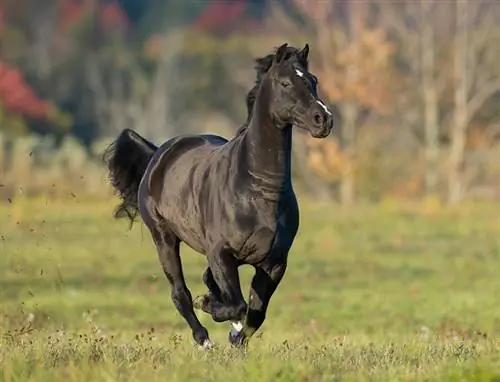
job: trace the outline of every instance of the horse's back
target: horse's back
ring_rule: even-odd
[[[182,239],[199,252],[203,252],[202,239],[202,233],[197,218],[199,214],[194,195],[198,195],[206,180],[205,175],[212,161],[214,152],[230,141],[222,137],[214,134],[201,134],[178,136],[163,143],[158,149],[150,162],[143,179],[143,195],[147,196],[142,202],[148,201],[149,209],[148,215],[156,215],[155,221],[159,216]]]
[[[162,181],[166,174],[174,172],[177,173],[186,173],[198,164],[214,150],[228,142],[228,140],[220,136],[213,134],[198,134],[196,135],[184,135],[173,138],[165,142],[160,146],[151,160],[148,170],[149,174],[149,189],[153,196],[160,196],[154,190]]]

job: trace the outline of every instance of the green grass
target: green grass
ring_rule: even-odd
[[[113,221],[111,213],[116,201],[93,203],[76,198],[72,202],[26,201],[0,206],[0,345],[1,381],[222,381],[226,379],[245,381],[324,381],[351,380],[412,381],[426,380],[449,381],[500,381],[500,227],[500,216],[496,205],[468,205],[455,210],[427,211],[422,207],[368,206],[348,209],[302,202],[301,227],[291,253],[288,271],[272,301],[265,324],[251,341],[247,354],[241,354],[226,346],[229,324],[216,324],[206,315],[198,313],[219,348],[207,353],[194,348],[190,332],[170,300],[170,288],[163,275],[148,232],[141,222],[128,232],[126,221]],[[193,296],[206,292],[200,278],[206,262],[201,256],[182,246],[185,275]],[[252,270],[244,267],[240,270],[246,295]]]

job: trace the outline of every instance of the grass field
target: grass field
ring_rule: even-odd
[[[302,203],[301,228],[291,253],[288,271],[272,301],[265,324],[251,342],[246,355],[227,348],[226,341],[229,324],[214,324],[208,316],[199,314],[219,348],[207,353],[194,347],[189,330],[172,305],[169,286],[162,273],[148,233],[140,222],[129,232],[126,221],[115,221],[110,217],[115,200],[91,204],[76,197],[71,202],[23,201],[0,206],[0,335],[1,381],[225,381],[327,381],[350,380],[413,381],[426,380],[449,381],[500,381],[500,216],[496,205],[461,206],[457,211],[393,206],[361,207],[345,210],[332,206]],[[184,271],[193,296],[206,292],[200,278],[206,261],[203,257],[183,247]],[[252,269],[242,268],[241,272],[246,295]]]

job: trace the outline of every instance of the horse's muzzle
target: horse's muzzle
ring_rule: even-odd
[[[314,115],[314,119],[315,125],[313,128],[309,129],[311,136],[315,138],[323,138],[327,137],[330,133],[333,127],[333,123],[334,123],[332,115],[328,113],[319,113]]]

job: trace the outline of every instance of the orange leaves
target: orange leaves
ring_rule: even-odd
[[[359,34],[357,39],[344,45],[333,39],[328,44],[332,53],[329,60],[319,60],[323,63],[319,68],[315,69],[321,79],[321,86],[330,102],[337,102],[348,100],[354,101],[364,106],[373,108],[380,112],[384,111],[389,99],[389,85],[391,73],[390,63],[391,57],[395,50],[394,45],[388,42],[383,29],[362,29]],[[335,33],[330,32],[331,37],[335,37]],[[319,55],[326,55],[322,50]],[[325,31],[320,33],[329,33]]]
[[[330,1],[306,0],[295,1],[297,7],[302,13],[307,15],[311,20],[318,24],[323,24],[327,23],[330,18],[333,11],[332,2]]]
[[[346,101],[355,103],[363,108],[370,108],[383,113],[389,104],[390,88],[393,73],[391,59],[397,48],[388,40],[385,29],[368,25],[369,6],[362,2],[355,2],[304,0],[295,0],[294,4],[297,11],[301,13],[309,26],[303,30],[298,30],[295,23],[286,23],[286,35],[293,35],[289,29],[299,34],[306,34],[306,39],[313,47],[312,51],[311,68],[320,78],[320,86],[328,101],[337,103]],[[278,14],[279,18],[288,17],[283,14]]]
[[[306,140],[306,145],[308,149],[308,164],[320,177],[329,182],[337,180],[348,165],[348,159],[341,149],[337,141],[330,139],[320,140],[307,137]]]

